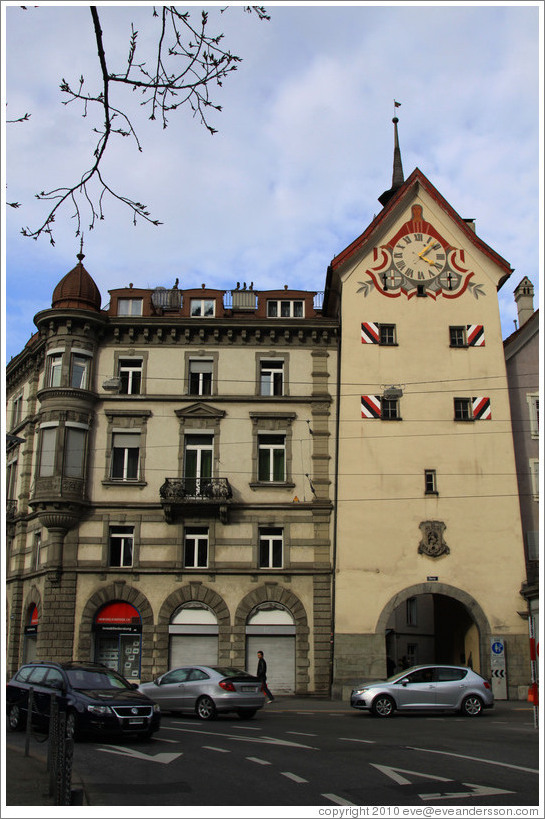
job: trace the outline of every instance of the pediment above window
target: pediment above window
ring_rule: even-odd
[[[203,402],[198,402],[196,403],[175,411],[176,416],[181,419],[186,418],[220,419],[226,416],[226,412],[208,404]]]

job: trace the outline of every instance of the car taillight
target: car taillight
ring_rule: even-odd
[[[490,689],[491,687],[490,683],[489,682],[485,680],[483,684],[486,689]]]
[[[236,691],[235,687],[232,682],[226,681],[221,681],[219,684],[220,687],[227,691],[234,692]]]

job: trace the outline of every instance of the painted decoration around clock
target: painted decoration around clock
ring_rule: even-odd
[[[423,219],[423,209],[421,205],[413,205],[411,219],[403,224],[397,232],[388,242],[373,249],[373,265],[365,271],[372,281],[360,282],[359,292],[363,292],[365,297],[373,287],[386,296],[395,298],[404,295],[408,298],[418,295],[431,296],[434,300],[439,296],[452,299],[460,296],[469,289],[476,298],[485,293],[482,287],[471,281],[475,273],[467,268],[464,250],[450,245],[440,234],[431,223]]]

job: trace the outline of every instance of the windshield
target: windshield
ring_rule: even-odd
[[[393,682],[401,679],[405,677],[417,668],[419,666],[412,666],[397,672],[391,676],[387,678],[386,682]]]
[[[126,689],[132,687],[113,670],[68,669],[66,671],[70,684],[73,688],[86,690],[107,689],[115,688],[122,689]]]

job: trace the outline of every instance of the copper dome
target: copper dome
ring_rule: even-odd
[[[96,284],[82,264],[83,254],[78,255],[79,262],[72,270],[65,275],[55,288],[52,298],[52,308],[70,308],[100,311],[101,305],[101,295]]]

